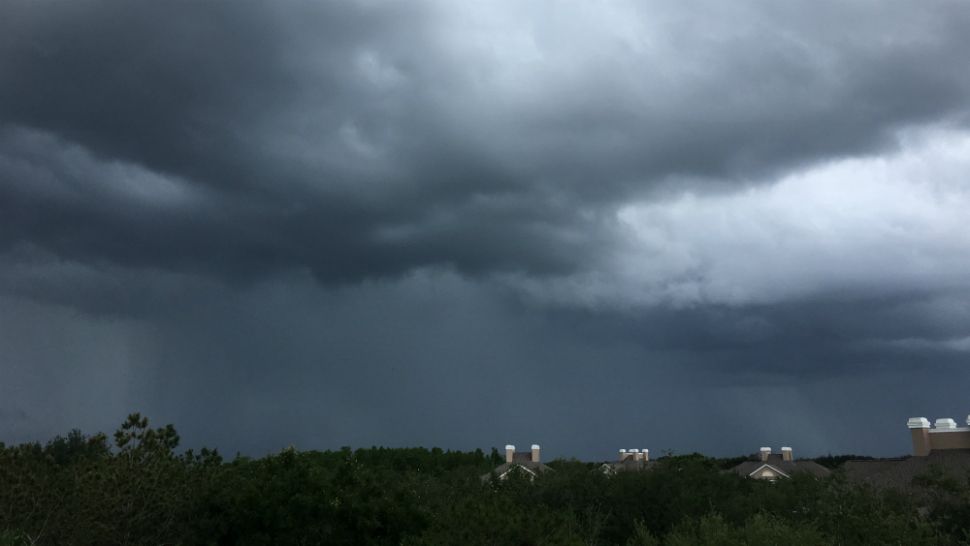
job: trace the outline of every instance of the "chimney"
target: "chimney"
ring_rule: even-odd
[[[628,451],[629,455],[634,461],[638,461],[641,460],[641,454],[640,454],[638,449],[629,449]]]
[[[929,420],[924,417],[913,417],[908,420],[907,425],[911,432],[913,447],[913,456],[927,456],[930,451],[930,445],[929,434],[930,424]]]
[[[760,460],[763,461],[767,461],[772,451],[770,447],[762,447],[761,446],[759,456],[760,454]]]
[[[782,447],[781,449],[783,461],[793,461],[793,451],[791,447]]]
[[[513,461],[515,449],[515,446],[510,444],[505,446],[506,458],[505,456],[506,463],[510,463]]]
[[[540,446],[537,444],[533,444],[531,447],[531,461],[535,463],[540,463]]]
[[[645,448],[641,450],[644,462],[648,462],[649,460],[649,450]],[[967,418],[970,419],[970,417]]]

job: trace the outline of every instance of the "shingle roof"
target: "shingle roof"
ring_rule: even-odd
[[[847,478],[854,481],[868,483],[875,486],[902,489],[912,488],[913,479],[932,470],[937,469],[959,478],[965,478],[970,471],[970,449],[948,449],[933,451],[928,456],[911,456],[893,459],[859,460],[845,462],[842,467]]]
[[[520,467],[525,469],[534,474],[537,474],[548,471],[554,470],[541,462],[532,462],[531,459],[527,460],[515,460],[514,458],[512,463],[504,463],[493,469],[492,471],[481,476],[482,481],[489,480],[492,476],[501,476],[513,467]]]
[[[770,454],[767,461],[763,461],[757,456],[751,460],[745,461],[735,466],[731,470],[740,475],[746,477],[763,466],[767,465],[784,474],[790,476],[795,473],[808,473],[816,477],[824,477],[830,475],[831,471],[827,468],[812,461],[805,460],[785,461],[781,454]]]

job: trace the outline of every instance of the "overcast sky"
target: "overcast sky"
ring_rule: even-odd
[[[170,2],[14,0],[0,3],[0,442],[43,440],[72,428],[111,431],[133,410],[177,427],[187,445],[260,455],[292,444],[303,450],[378,445],[470,449],[541,443],[549,457],[610,458],[619,447],[730,456],[785,445],[800,455],[850,452],[889,456],[909,452],[908,416],[967,418],[970,407],[970,129],[970,5],[961,0],[755,1],[385,1]]]

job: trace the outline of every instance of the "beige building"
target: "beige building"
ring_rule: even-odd
[[[932,471],[941,472],[956,479],[965,479],[970,469],[970,427],[958,427],[953,418],[940,418],[931,426],[930,421],[924,417],[913,417],[908,420],[907,424],[912,442],[912,455],[907,457],[871,460],[847,461],[843,466],[846,475],[850,480],[865,482],[875,486],[913,490],[915,479]],[[970,426],[970,415],[966,422]]]
[[[932,451],[959,449],[970,449],[970,415],[966,422],[969,427],[959,427],[953,418],[940,418],[936,420],[935,426],[931,428],[929,420],[924,417],[913,417],[908,420],[907,425],[910,431],[913,445],[913,456],[927,457]]]

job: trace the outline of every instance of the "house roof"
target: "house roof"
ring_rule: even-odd
[[[847,478],[854,481],[868,483],[875,486],[902,489],[913,487],[913,479],[934,469],[938,469],[960,478],[965,478],[970,471],[970,449],[949,449],[932,451],[926,456],[913,456],[891,459],[861,460],[846,461],[842,467]]]
[[[532,462],[531,459],[527,460],[514,460],[510,463],[504,463],[498,466],[488,473],[481,476],[482,481],[487,480],[493,476],[501,476],[509,471],[514,467],[519,467],[523,469],[528,473],[534,475],[544,472],[554,470],[541,462]]]
[[[783,460],[782,454],[770,454],[767,461],[763,461],[757,456],[751,460],[745,461],[730,469],[734,472],[746,478],[766,465],[779,473],[789,477],[795,473],[808,473],[816,477],[824,477],[830,475],[831,471],[827,468],[812,461],[805,460],[789,461]]]
[[[654,461],[641,461],[635,460],[631,457],[626,459],[623,461],[614,461],[606,462],[601,465],[601,468],[605,468],[614,473],[624,471],[636,471],[649,469],[657,463]]]

